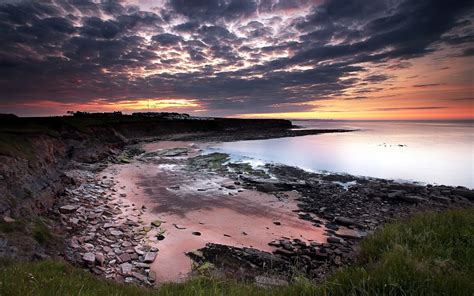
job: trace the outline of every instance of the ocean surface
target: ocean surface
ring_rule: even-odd
[[[206,152],[222,152],[230,154],[234,160],[262,163],[270,162],[296,166],[308,170],[318,172],[346,173],[354,175],[391,179],[403,182],[417,182],[425,184],[433,184],[459,186],[474,188],[474,121],[333,121],[306,120],[292,122],[301,128],[334,128],[357,129],[353,132],[316,135],[286,138],[218,143],[209,147]]]

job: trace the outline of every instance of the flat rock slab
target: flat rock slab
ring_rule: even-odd
[[[96,259],[94,254],[90,252],[88,252],[84,254],[82,258],[85,262],[90,263],[94,263]]]
[[[120,265],[121,273],[125,275],[127,275],[131,273],[133,266],[129,263],[124,263]]]
[[[146,254],[145,252],[144,261],[146,263],[151,263],[155,261],[157,254],[156,252],[147,252]]]
[[[74,205],[66,205],[61,207],[60,206],[59,211],[64,214],[68,214],[72,213],[76,211],[78,207]]]

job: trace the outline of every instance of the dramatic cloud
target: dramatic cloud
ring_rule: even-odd
[[[472,1],[408,0],[361,1],[355,0],[192,0],[86,0],[0,1],[0,109],[17,111],[21,105],[31,107],[37,102],[54,102],[59,106],[95,106],[98,101],[111,108],[115,102],[118,109],[124,101],[146,102],[148,98],[156,100],[184,99],[194,103],[174,106],[179,109],[217,115],[293,112],[316,109],[311,102],[341,99],[346,102],[402,96],[399,90],[407,87],[425,91],[456,82],[428,79],[424,75],[409,73],[415,63],[422,64],[425,58],[435,56],[440,63],[449,59],[473,59],[474,28],[474,6]],[[422,107],[406,108],[389,106],[371,110],[426,110],[445,107]],[[458,91],[460,97],[469,96],[468,89]],[[461,73],[468,75],[472,69],[462,68]],[[470,83],[462,79],[457,85]],[[447,67],[439,71],[454,71]]]

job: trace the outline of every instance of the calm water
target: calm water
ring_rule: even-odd
[[[220,143],[210,147],[208,151],[219,151],[231,154],[234,159],[245,159],[256,161],[280,163],[295,166],[314,171],[323,171],[343,173],[404,181],[414,181],[433,184],[458,185],[474,188],[474,121],[454,122],[406,122],[316,121],[293,121],[294,124],[305,128],[347,128],[360,130],[350,133],[328,134],[288,138]]]

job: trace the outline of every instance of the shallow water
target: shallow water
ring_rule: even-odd
[[[431,121],[427,122],[371,121],[293,121],[294,124],[305,128],[346,128],[359,130],[353,132],[316,135],[288,138],[218,143],[209,147],[208,151],[218,151],[231,154],[234,159],[248,158],[254,161],[273,162],[295,166],[314,171],[325,171],[405,181],[412,181],[424,183],[474,187],[474,121]]]

